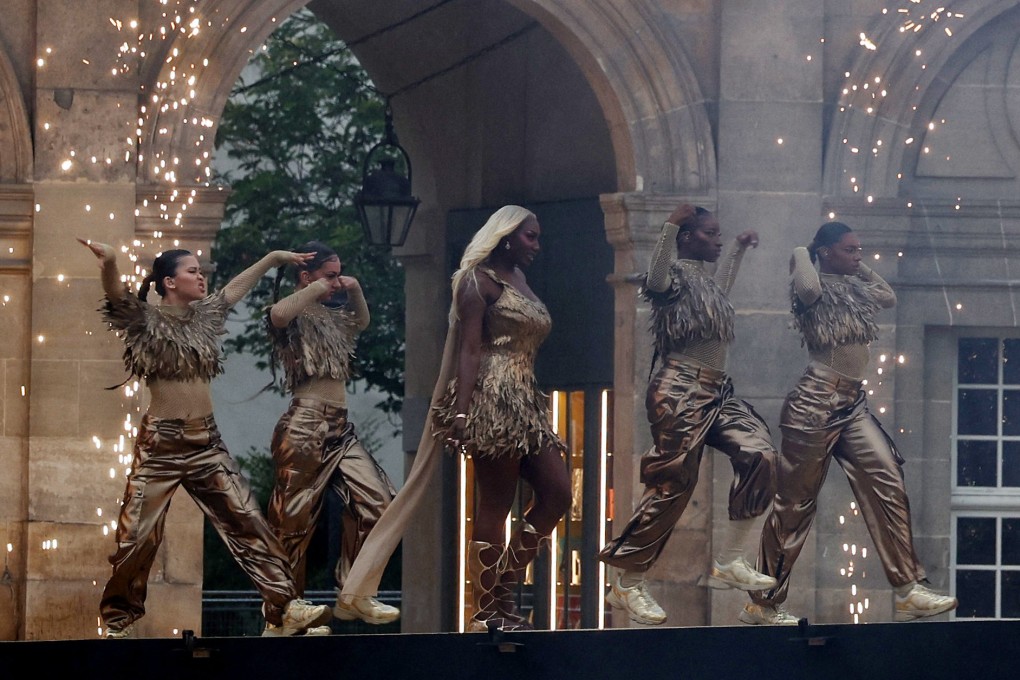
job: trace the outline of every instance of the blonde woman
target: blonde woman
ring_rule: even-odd
[[[570,483],[563,457],[564,445],[553,432],[547,417],[547,398],[536,387],[534,359],[552,324],[547,310],[528,285],[523,271],[539,253],[541,228],[534,213],[513,205],[498,209],[472,238],[452,279],[453,303],[449,314],[450,328],[429,417],[409,479],[370,535],[345,584],[340,599],[375,595],[383,569],[422,496],[443,447],[473,457],[478,501],[468,553],[468,569],[473,587],[474,611],[469,630],[531,628],[516,609],[513,593],[525,570],[571,504]],[[503,537],[504,525],[522,478],[534,489],[534,501],[506,544]]]

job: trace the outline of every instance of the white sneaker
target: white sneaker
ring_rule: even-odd
[[[310,628],[323,625],[329,622],[331,618],[330,608],[326,605],[315,605],[303,599],[294,599],[287,604],[282,617],[282,624],[279,628],[278,635],[283,637],[303,634]]]
[[[116,628],[110,627],[106,629],[104,636],[105,639],[122,639],[131,637],[133,630],[133,622],[121,628]]]
[[[957,598],[940,594],[932,591],[919,583],[915,583],[911,589],[904,595],[896,594],[895,599],[895,605],[894,620],[898,622],[907,621],[938,615],[955,609],[958,605]]]
[[[327,636],[332,634],[332,629],[327,625],[309,627],[299,631],[290,633],[286,632],[283,626],[276,626],[267,622],[264,630],[260,636],[265,637],[305,636]]]
[[[749,603],[745,605],[738,618],[741,622],[751,625],[798,625],[798,619],[784,610],[780,608],[753,603]]]
[[[385,604],[370,596],[338,596],[336,604],[333,609],[333,614],[336,618],[347,621],[360,620],[370,624],[377,625],[386,624],[397,620],[400,615],[400,609]]]
[[[724,565],[714,559],[709,578],[709,586],[713,588],[722,589],[732,588],[746,591],[763,590],[774,588],[777,584],[777,579],[761,573],[755,569],[742,556]]]
[[[605,599],[608,604],[617,609],[625,610],[632,621],[648,625],[657,625],[663,623],[667,617],[665,613],[648,592],[644,580],[631,587],[625,587],[621,585],[619,572],[612,580],[610,589]]]

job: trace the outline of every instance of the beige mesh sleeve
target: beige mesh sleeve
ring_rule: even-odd
[[[793,273],[792,273],[794,289],[801,302],[805,305],[810,306],[821,296],[821,284],[820,279],[806,247],[798,247],[793,250]]]
[[[121,280],[121,276],[115,259],[103,259],[101,266],[101,282],[107,298],[113,301],[122,299],[127,293],[125,285]]]
[[[269,270],[281,264],[281,255],[283,251],[275,251],[268,254],[260,260],[234,277],[223,289],[225,301],[231,307],[237,304]]]
[[[670,270],[674,258],[676,238],[679,231],[679,226],[666,222],[663,226],[658,240],[653,249],[650,259],[646,282],[646,288],[654,292],[660,293],[665,291],[670,285]]]
[[[895,293],[891,287],[880,275],[865,264],[861,263],[859,269],[859,276],[864,280],[871,284],[871,293],[880,307],[888,309],[896,305],[896,297]]]
[[[348,307],[354,316],[354,320],[359,331],[363,331],[369,326],[370,320],[370,315],[366,300],[363,291],[359,285],[355,285],[347,288],[348,300]]]
[[[309,305],[315,302],[322,296],[329,291],[329,285],[324,279],[320,279],[280,300],[273,305],[270,314],[273,325],[278,328],[284,328],[294,319]]]
[[[746,245],[742,244],[738,241],[734,240],[730,247],[719,262],[714,278],[717,284],[724,293],[728,295],[736,278],[743,257],[746,250]]]

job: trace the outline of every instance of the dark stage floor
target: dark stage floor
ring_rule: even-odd
[[[131,678],[139,680],[229,678],[248,680],[266,678],[303,680],[307,678],[535,680],[539,679],[688,680],[851,679],[855,680],[976,679],[1020,678],[1020,621],[959,621],[793,627],[705,627],[510,633],[497,640],[484,633],[461,634],[351,635],[305,638],[219,638],[0,642],[0,678],[11,679],[50,677],[72,680]]]

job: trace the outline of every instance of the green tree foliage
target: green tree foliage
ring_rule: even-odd
[[[373,317],[370,327],[359,336],[354,376],[387,395],[379,405],[386,413],[400,412],[403,392],[404,330],[404,276],[400,265],[387,251],[365,244],[352,199],[360,187],[363,161],[369,149],[383,137],[385,103],[348,49],[311,13],[304,9],[289,17],[268,39],[263,49],[252,58],[228,101],[217,131],[216,146],[221,159],[226,156],[230,168],[216,178],[232,190],[226,205],[225,227],[218,233],[211,253],[216,267],[213,284],[216,288],[273,249],[290,250],[310,240],[321,240],[338,250],[346,273],[360,280]],[[263,369],[268,366],[269,344],[262,324],[265,306],[272,303],[274,281],[266,276],[251,293],[244,331],[226,341],[226,351],[254,353]],[[292,290],[293,279],[286,277],[280,296]]]

